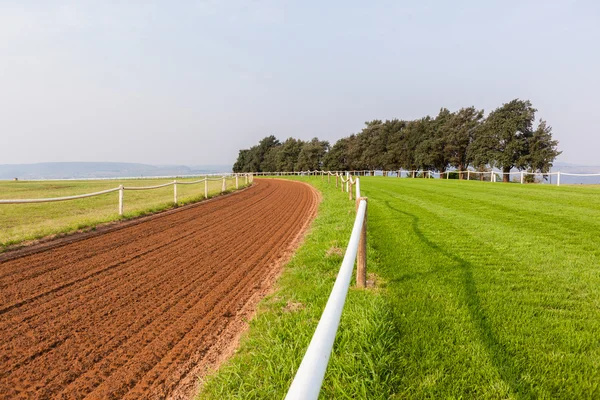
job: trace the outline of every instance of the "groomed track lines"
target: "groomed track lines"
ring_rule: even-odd
[[[278,273],[281,262],[287,258],[316,212],[319,195],[306,184],[280,180],[257,180],[255,186],[238,193],[154,216],[141,223],[134,223],[99,234],[93,234],[39,251],[0,255],[0,393],[9,398],[157,398],[177,397],[195,388],[196,374],[226,351],[222,337],[235,337],[243,326],[243,321]]]

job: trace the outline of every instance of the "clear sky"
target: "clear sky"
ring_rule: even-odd
[[[600,133],[595,120],[600,110],[600,4],[597,0],[575,1],[482,1],[157,1],[62,1],[0,0],[0,164],[57,161],[115,161],[160,164],[232,164],[239,149],[253,145],[261,138],[272,133],[282,140],[290,136],[306,139],[316,136],[331,141],[359,131],[366,120],[400,118],[409,119],[436,114],[442,106],[453,110],[473,104],[487,112],[514,98],[530,99],[541,117],[549,121],[564,153],[558,161],[599,165]]]

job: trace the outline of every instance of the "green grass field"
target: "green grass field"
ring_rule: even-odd
[[[600,396],[600,187],[526,185],[476,182],[369,177],[361,179],[363,194],[369,197],[369,271],[378,275],[378,288],[364,291],[351,288],[321,394],[321,398],[417,398],[528,399],[533,398],[592,399]],[[342,260],[336,249],[346,247],[354,215],[354,205],[345,195],[322,183],[320,178],[308,179],[323,192],[323,201],[312,231],[283,274],[276,292],[264,302],[236,356],[208,380],[199,398],[283,398],[315,328]]]
[[[0,204],[0,252],[8,246],[28,240],[40,238],[52,234],[65,233],[95,226],[102,223],[120,219],[118,212],[118,192],[88,198],[50,203],[20,204]],[[117,187],[121,184],[125,186],[152,186],[172,181],[174,179],[129,179],[125,180],[49,181],[0,181],[0,199],[23,199],[61,197],[95,192]],[[163,188],[139,191],[124,191],[124,218],[131,218],[173,207],[173,185]],[[204,183],[190,185],[178,185],[178,205],[200,200],[204,197]],[[209,197],[221,193],[221,182],[209,181]],[[228,190],[235,187],[235,179],[230,177],[227,181]],[[198,178],[177,180],[183,182],[197,180]],[[245,179],[239,178],[240,187],[244,186]]]

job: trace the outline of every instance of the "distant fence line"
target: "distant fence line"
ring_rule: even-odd
[[[26,178],[21,180],[26,181],[40,182],[47,181],[91,181],[114,180],[137,180],[168,179],[172,179],[179,178],[183,179],[199,177],[220,177],[224,176],[231,177],[237,174],[236,173],[222,172],[217,173],[191,174],[156,176],[133,176],[101,177],[78,177],[70,178],[34,178],[30,179]],[[13,180],[20,180],[22,179],[17,177]],[[237,175],[242,175],[246,173],[240,173]]]
[[[484,177],[489,176],[490,182],[498,182],[497,177],[506,175],[510,176],[515,175],[519,178],[521,184],[526,183],[526,177],[530,175],[537,176],[557,176],[556,184],[560,187],[561,181],[561,176],[582,177],[600,177],[600,173],[569,173],[558,171],[545,173],[522,171],[510,172],[506,173],[499,171],[485,171],[465,170],[463,171],[457,170],[442,172],[437,172],[429,170],[385,170],[381,171],[384,177],[394,173],[397,177],[401,177],[403,173],[408,177],[421,177],[432,178],[437,175],[441,179],[450,179],[450,174],[459,174],[459,176],[466,176],[466,180],[471,180],[471,176],[480,176]],[[307,170],[309,171],[279,172],[253,172],[258,176],[278,176],[299,175],[338,174],[343,175],[347,173],[352,176],[374,176],[378,170],[361,170],[339,171]]]
[[[121,185],[118,187],[96,192],[78,195],[53,198],[29,199],[4,199],[0,200],[0,204],[20,204],[41,203],[65,201],[92,197],[119,191],[118,202],[118,207],[119,215],[123,216],[124,208],[124,191],[129,190],[152,190],[173,185],[173,198],[174,204],[178,203],[177,185],[190,185],[204,183],[204,197],[208,199],[208,181],[222,181],[221,193],[227,191],[227,178],[235,178],[235,188],[239,190],[239,179],[241,175],[245,180],[245,184],[252,183],[254,174],[248,173],[242,174],[213,175],[205,175],[205,178],[189,182],[178,181],[177,179],[166,183],[153,186],[127,186]],[[117,178],[121,180],[126,178]]]

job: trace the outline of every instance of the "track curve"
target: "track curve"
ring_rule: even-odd
[[[265,294],[315,214],[319,195],[307,184],[281,180],[257,179],[254,186],[238,193],[149,217],[140,222],[126,223],[101,234],[92,234],[31,250],[1,256],[0,261],[0,393],[7,398],[164,398],[183,397],[195,388],[198,374],[215,364],[239,334],[258,300]]]

